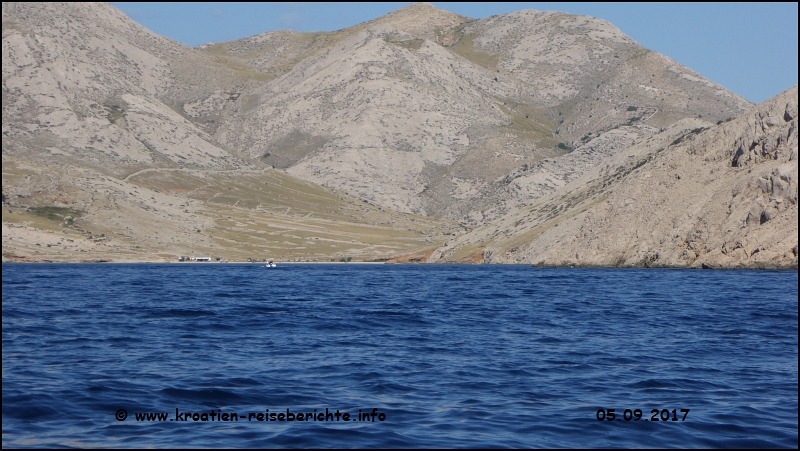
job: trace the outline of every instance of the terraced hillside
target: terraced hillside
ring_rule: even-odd
[[[275,170],[244,171],[239,170],[154,169],[141,171],[121,181],[89,170],[32,167],[22,163],[3,163],[3,260],[48,261],[175,261],[178,256],[209,256],[227,261],[263,260],[268,258],[299,261],[382,260],[399,255],[432,250],[446,238],[464,230],[455,223],[389,211],[295,178]]]

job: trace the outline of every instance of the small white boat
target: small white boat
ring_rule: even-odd
[[[276,265],[273,260],[272,262],[270,259],[265,266],[265,267],[270,268],[275,268],[276,266]]]

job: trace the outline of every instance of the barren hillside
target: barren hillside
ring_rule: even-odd
[[[403,215],[370,206],[357,199],[288,176],[259,161],[240,157],[213,138],[214,115],[198,120],[184,111],[187,98],[215,96],[230,104],[242,92],[264,83],[264,77],[238,61],[205,53],[153,34],[107,4],[3,3],[3,260],[173,260],[178,255],[205,254],[230,259],[262,258],[321,259],[341,258],[374,259],[430,248],[456,227],[448,222]]]
[[[797,126],[798,91],[796,86],[728,122],[711,124],[691,119],[637,143],[533,206],[507,215],[497,222],[451,241],[434,253],[429,261],[478,260],[497,263],[531,263],[539,265],[713,267],[797,268],[798,215],[797,196],[798,153]]]
[[[74,259],[78,248],[54,244],[81,240],[81,250],[94,258],[139,259],[190,252],[213,252],[230,259],[265,253],[276,257],[325,259],[349,256],[365,259],[426,255],[450,236],[514,215],[578,182],[590,171],[634,145],[635,149],[684,131],[689,123],[713,124],[740,115],[750,103],[664,57],[642,47],[605,20],[554,12],[524,11],[474,20],[419,3],[347,29],[321,33],[271,32],[235,41],[191,48],[152,33],[105,3],[3,3],[3,258]]]
[[[277,78],[240,99],[215,134],[217,140],[249,157],[286,169],[292,175],[341,190],[388,208],[454,219],[473,224],[485,223],[552,190],[553,186],[507,189],[502,182],[509,174],[527,173],[541,161],[558,157],[611,130],[615,138],[603,140],[602,156],[616,153],[636,137],[693,116],[714,122],[736,116],[751,104],[665,57],[645,49],[604,20],[562,13],[523,11],[474,21],[424,4],[415,4],[358,26],[329,33],[272,32],[243,40],[203,47],[209,53],[226,56]],[[587,148],[565,165],[558,165],[564,183],[597,160],[599,154]]]

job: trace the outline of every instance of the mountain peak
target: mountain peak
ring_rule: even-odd
[[[420,37],[436,40],[439,32],[469,20],[468,18],[436,7],[430,3],[418,2],[404,7],[366,23],[373,25],[379,25],[388,26],[402,32],[408,33]]]
[[[401,8],[400,8],[394,12],[407,11],[421,11],[425,12],[434,10],[435,11],[445,11],[436,7],[432,4],[427,2],[416,2]]]

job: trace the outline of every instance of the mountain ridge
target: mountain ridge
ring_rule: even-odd
[[[565,187],[544,198],[539,205],[510,213],[494,223],[452,240],[431,255],[429,261],[471,261],[477,253],[486,263],[528,263],[547,266],[700,267],[711,268],[797,268],[797,85],[754,107],[731,121],[712,124],[695,119],[687,120],[646,140],[641,140]]]
[[[603,20],[560,13],[524,11],[479,20],[467,19],[438,34],[434,40],[385,27],[392,14],[333,33],[348,36],[324,51],[320,50],[260,89],[259,98],[272,108],[251,109],[231,117],[230,131],[221,131],[218,140],[255,158],[268,154],[266,161],[286,168],[293,175],[344,191],[388,208],[445,217],[476,225],[497,215],[468,208],[473,203],[503,204],[506,200],[490,196],[493,182],[522,167],[546,158],[559,156],[601,133],[633,125],[634,120],[645,120],[658,129],[685,117],[704,116],[714,121],[734,116],[751,104],[662,56],[645,49]],[[559,70],[553,77],[563,87],[555,95],[547,83],[541,86],[529,83],[542,77],[525,68],[542,66],[541,57],[576,61],[566,66],[544,65]],[[337,102],[341,116],[332,117],[298,100],[330,95],[342,90],[345,102],[323,99],[327,109]],[[547,49],[522,37],[527,32],[540,40],[556,40],[561,29],[569,30],[559,47]],[[466,186],[480,197],[469,197],[457,211],[441,207],[454,196],[460,196]],[[402,178],[380,168],[380,161],[394,161],[392,169],[411,167]],[[303,135],[306,150],[299,153],[284,148],[295,145],[292,135]],[[496,36],[503,22],[513,31],[511,37]],[[280,153],[296,153],[289,161],[277,161]],[[410,109],[416,113],[412,119],[395,113]],[[452,110],[463,105],[472,118]],[[430,67],[435,67],[435,83],[430,84]],[[478,161],[492,160],[492,164],[476,166]],[[272,124],[271,131],[261,128],[262,123]],[[395,181],[373,186],[375,180]],[[386,109],[375,103],[376,98],[385,102]],[[435,125],[435,131],[426,128],[425,121]],[[329,131],[318,134],[322,123]],[[557,101],[543,102],[552,94]],[[365,167],[360,175],[353,167]],[[403,154],[402,148],[418,154]],[[609,64],[621,59],[624,64]]]
[[[383,259],[406,254],[447,260],[437,249],[446,240],[535,206],[627,149],[649,140],[662,140],[691,122],[706,126],[735,117],[753,105],[660,54],[647,50],[604,20],[555,12],[523,11],[474,20],[424,4],[414,4],[362,24],[332,32],[306,33],[275,31],[225,43],[189,47],[154,34],[108,4],[3,4],[3,257],[70,259],[74,252],[64,247],[41,253],[32,237],[83,236],[85,252],[109,251],[120,259],[213,249],[226,259],[266,253],[286,257]],[[113,251],[93,243],[99,233],[118,239]],[[504,261],[491,249],[488,257],[470,257],[470,261]],[[337,232],[324,238],[315,232],[327,228]],[[274,221],[276,228],[257,226]],[[366,231],[362,239],[353,230]]]

